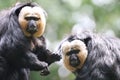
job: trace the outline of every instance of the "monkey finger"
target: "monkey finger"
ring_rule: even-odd
[[[43,76],[48,76],[46,75],[50,74],[50,72],[47,67],[46,68],[40,71],[40,75]]]
[[[29,68],[32,70],[33,70],[37,71],[42,70],[47,67],[48,67],[48,64],[44,62],[38,61],[40,62],[37,62]]]
[[[60,61],[61,57],[59,54],[52,54],[49,58],[48,56],[48,60],[52,62],[59,61]]]

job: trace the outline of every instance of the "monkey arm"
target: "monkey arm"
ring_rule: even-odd
[[[8,67],[6,60],[2,57],[0,55],[0,76],[1,80],[5,78],[2,76],[6,75],[7,71],[7,65]]]
[[[40,36],[42,37],[37,38],[34,40],[35,48],[34,52],[37,56],[40,61],[45,61],[45,62],[49,64],[47,65],[49,65],[54,62],[57,61],[59,61],[61,58],[62,57],[58,54],[56,54],[52,52],[46,48],[46,41],[44,37],[45,36]]]
[[[33,51],[33,53],[35,53],[40,61],[45,61],[45,62],[49,64],[47,65],[49,65],[54,62],[57,61],[59,61],[61,58],[62,57],[58,54],[56,54],[52,52],[46,48],[46,42],[44,36],[42,36],[38,38],[34,38],[33,40],[34,46],[35,44]]]
[[[0,42],[0,54],[4,59],[5,57],[5,59],[9,64],[14,66],[18,68],[30,68],[32,70],[41,70],[48,66],[48,64],[44,62],[38,60],[37,56],[33,53],[32,52],[27,50],[28,49],[24,49],[24,46],[20,44],[15,43],[17,42],[11,43],[11,42],[10,38],[7,42],[7,37],[2,37],[2,38]],[[5,38],[5,40],[2,40],[3,39]]]
[[[61,58],[62,57],[58,54],[53,53],[49,50],[41,46],[42,47],[37,47],[36,50],[36,54],[38,58],[40,61],[44,61],[48,63],[48,65],[49,65],[54,62],[57,61],[59,61]]]
[[[49,65],[47,63],[43,61],[39,61],[37,57],[34,53],[30,52],[26,52],[28,53],[22,56],[24,57],[21,58],[19,63],[17,64],[20,65],[23,67],[30,68],[30,70],[41,70],[47,67]]]
[[[41,46],[38,47],[37,45],[35,52],[35,53],[40,61],[45,61],[45,62],[49,64],[47,65],[49,65],[55,62],[55,61],[59,61],[61,58],[61,56],[57,54],[55,54],[49,51],[49,50],[42,46],[40,47]],[[49,68],[43,68],[45,69],[41,70],[40,75],[45,76],[49,74],[50,73],[48,69]]]

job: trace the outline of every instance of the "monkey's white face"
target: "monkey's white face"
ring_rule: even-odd
[[[77,69],[79,69],[83,66],[88,54],[88,52],[86,48],[86,45],[84,44],[85,43],[79,40],[74,40],[70,42],[67,41],[61,44],[63,45],[61,46],[64,59],[63,60],[64,64],[68,70],[72,71],[73,72]]]
[[[44,33],[46,22],[45,14],[43,9],[39,7],[35,6],[35,7],[26,6],[22,8],[19,14],[18,19],[20,25],[25,35],[29,37],[31,36],[35,37],[39,37]]]

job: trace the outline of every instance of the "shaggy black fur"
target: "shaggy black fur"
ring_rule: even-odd
[[[47,68],[48,66],[49,65],[55,61],[56,61],[60,60],[60,56],[56,54],[50,54],[52,53],[48,50],[46,48],[43,44],[43,46],[44,47],[35,45],[35,50],[31,50],[31,42],[33,39],[34,38],[30,38],[26,37],[22,31],[20,26],[18,22],[18,16],[21,9],[22,8],[25,6],[38,6],[38,5],[31,3],[24,3],[26,4],[21,4],[17,5],[14,7],[8,10],[1,11],[0,16],[0,80],[29,80],[29,74],[30,70],[42,70]],[[40,37],[39,40],[42,40]],[[48,58],[50,57],[51,59]]]
[[[76,76],[76,80],[120,80],[120,40],[118,38],[102,35],[101,35],[87,31],[83,31],[83,32],[80,33],[82,34],[73,34],[69,36],[66,39],[65,38],[61,44],[63,44],[65,40],[66,41],[80,40],[84,42],[87,48],[88,52],[88,56],[82,68],[80,69],[78,69],[74,72],[73,72]],[[61,49],[61,46],[58,48]]]

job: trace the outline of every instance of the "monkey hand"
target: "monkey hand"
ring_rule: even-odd
[[[53,55],[52,53],[50,57],[48,57],[48,62],[50,59],[51,62],[60,61],[61,57],[59,54],[57,54],[53,53]]]
[[[46,68],[47,66],[48,68],[48,64],[45,62],[39,61],[37,62],[33,65],[32,66],[33,69],[36,70],[42,70]]]
[[[45,68],[44,69],[40,71],[40,75],[43,76],[48,76],[46,75],[50,74],[50,72],[47,67]]]
[[[34,70],[38,71],[42,70],[47,67],[48,67],[48,63],[47,63],[44,61],[40,61],[35,54],[34,54],[29,51],[29,53],[27,53],[24,57],[24,59],[23,57],[18,65],[21,64],[21,66],[30,68],[30,70]],[[16,64],[17,64],[17,63],[16,62]],[[24,64],[23,65],[23,63],[24,63]]]
[[[50,55],[47,59],[48,62],[49,60],[48,65],[49,65],[54,62],[56,61],[60,61],[61,57],[59,54],[56,54],[54,53]],[[40,71],[40,75],[42,76],[46,76],[50,74],[50,72],[48,68],[47,67],[45,68],[44,69]]]

